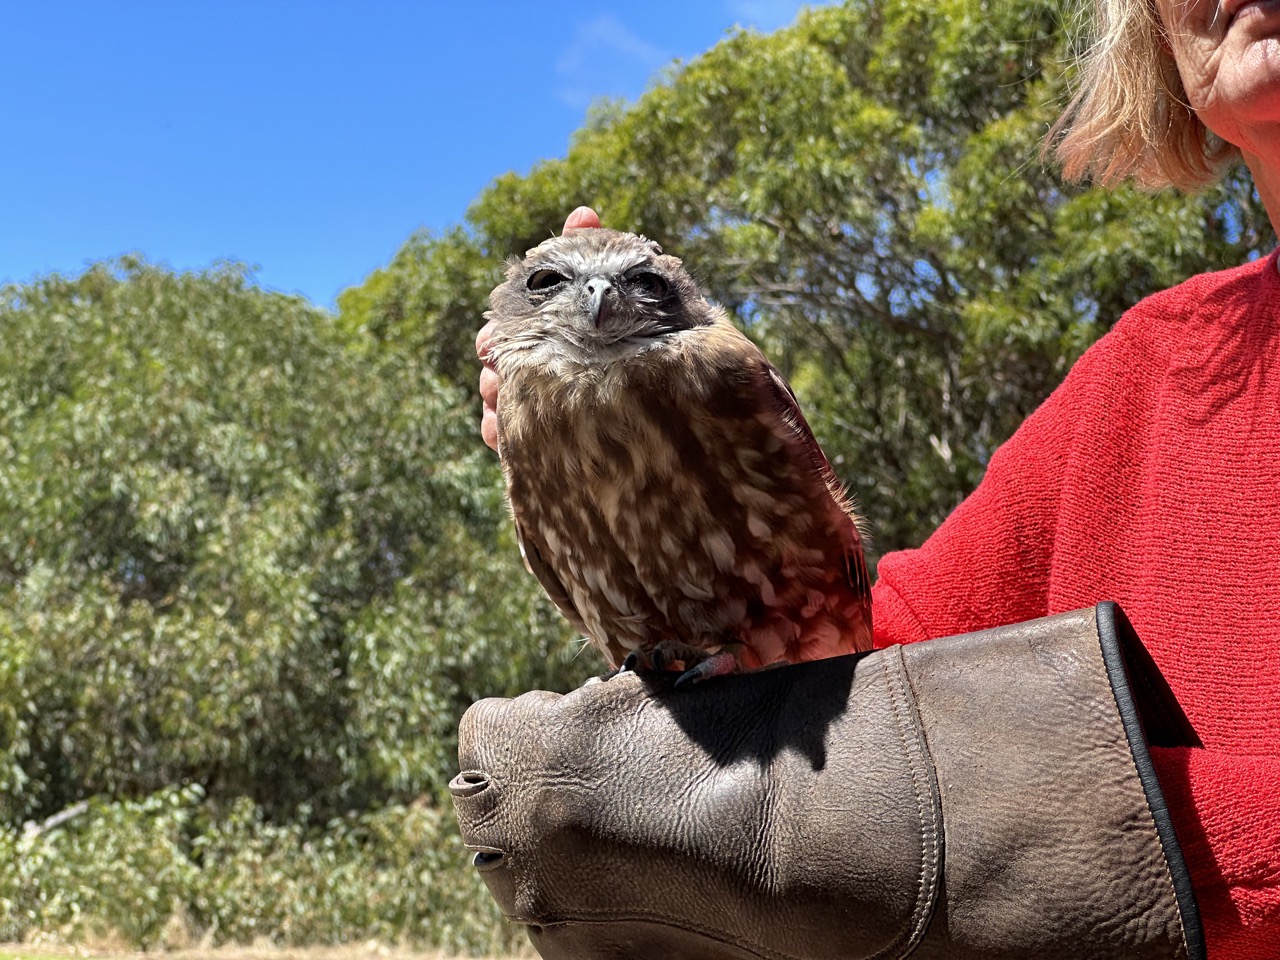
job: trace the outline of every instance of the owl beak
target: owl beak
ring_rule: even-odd
[[[593,323],[598,328],[607,320],[611,312],[611,306],[608,294],[613,290],[613,286],[606,278],[596,276],[588,280],[585,287],[588,298],[588,308]]]

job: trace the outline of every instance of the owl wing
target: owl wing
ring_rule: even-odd
[[[847,541],[844,556],[848,584],[857,594],[870,597],[870,579],[852,506],[844,487],[817,441],[801,410],[797,399],[792,389],[777,369],[762,356],[761,360],[770,397],[776,411],[812,460],[814,471],[824,482],[831,494],[833,500],[848,517],[853,536]]]
[[[545,559],[540,549],[540,545],[536,537],[531,537],[518,519],[515,524],[519,548],[527,570],[538,580],[549,597],[561,612],[579,632],[586,636],[588,631],[564,584]]]

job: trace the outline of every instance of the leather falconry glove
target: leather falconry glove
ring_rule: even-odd
[[[461,774],[450,784],[464,839],[502,911],[522,925],[544,958],[654,958],[658,960],[851,960],[855,958],[1203,958],[1204,946],[1193,892],[1149,756],[1148,744],[1195,744],[1194,734],[1126,620],[1113,603],[1024,624],[712,681],[675,692],[668,677],[625,675],[562,695],[541,692],[477,703],[463,717],[460,734]]]

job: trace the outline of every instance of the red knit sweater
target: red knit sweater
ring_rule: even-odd
[[[1274,255],[1239,268],[1200,276],[1140,303],[1081,358],[1060,387],[992,457],[984,480],[920,549],[887,555],[881,560],[873,607],[878,645],[916,641],[1077,609],[1108,599],[1118,601],[1164,672],[1204,744],[1204,749],[1159,749],[1152,751],[1199,901],[1211,960],[1280,958],[1280,276]]]

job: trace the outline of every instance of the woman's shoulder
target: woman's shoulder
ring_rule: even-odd
[[[1123,398],[1152,397],[1170,378],[1189,368],[1206,371],[1228,361],[1236,364],[1261,348],[1261,341],[1280,332],[1280,278],[1274,253],[1238,267],[1201,274],[1144,299],[1130,309],[1075,362],[1052,399],[1059,405],[1070,405],[1077,416],[1080,410],[1094,406],[1104,418]],[[1274,319],[1271,323],[1250,322],[1260,310]]]
[[[1144,332],[1158,335],[1171,326],[1216,324],[1246,318],[1259,311],[1280,313],[1280,270],[1276,269],[1279,250],[1239,266],[1201,273],[1167,289],[1148,296],[1129,310],[1115,326],[1124,333],[1132,335]]]
[[[1280,322],[1280,273],[1277,269],[1277,252],[1239,266],[1200,274],[1145,298],[1132,307],[1085,354],[1086,365],[1159,367],[1171,363],[1195,341],[1213,342],[1263,315]]]

